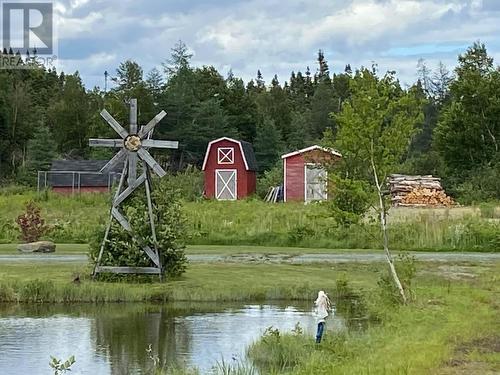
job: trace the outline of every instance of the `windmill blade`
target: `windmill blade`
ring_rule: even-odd
[[[158,123],[166,116],[166,112],[162,110],[162,111],[155,116],[146,126],[142,127],[140,132],[139,133],[140,138],[145,138],[147,135],[156,125]]]
[[[142,140],[142,146],[144,147],[165,148],[173,149],[177,149],[178,147],[179,142],[177,141],[171,141],[157,140],[146,139]]]
[[[123,139],[127,137],[129,134],[109,113],[106,109],[103,109],[100,114],[108,123]]]
[[[137,99],[133,98],[135,99],[130,99],[130,134],[136,134],[137,132]]]
[[[116,165],[123,161],[123,160],[127,155],[127,151],[124,149],[122,149],[111,159],[101,168],[100,172],[108,172],[113,169]]]
[[[164,169],[158,164],[150,154],[150,153],[143,148],[142,148],[137,151],[137,153],[142,160],[146,162],[153,171],[160,177],[162,177],[166,175],[166,173]]]
[[[98,147],[115,147],[115,148],[119,147],[123,147],[124,143],[123,139],[91,139],[93,138],[89,139],[89,146]]]

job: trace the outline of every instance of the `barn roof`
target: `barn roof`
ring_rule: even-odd
[[[203,163],[202,170],[205,170],[206,164],[211,150],[211,146],[214,144],[224,140],[232,142],[238,144],[244,161],[246,170],[253,171],[257,171],[258,169],[257,161],[255,155],[252,144],[248,142],[236,140],[228,137],[222,137],[209,142]]]
[[[80,173],[80,186],[91,187],[95,187],[108,186],[109,182],[109,173],[99,173],[100,170],[109,160],[53,160],[51,166],[50,173],[48,173],[47,180],[48,185],[55,187],[58,187],[78,185],[78,177],[79,173],[74,173],[74,181],[73,178],[73,173],[68,172],[88,172],[86,173]],[[123,167],[123,163],[119,163],[111,171],[112,174],[121,173]]]
[[[340,157],[342,157],[341,153],[331,148],[328,148],[317,145],[315,145],[305,148],[289,153],[282,155],[281,158],[284,159],[293,156],[301,154],[307,152],[315,150],[320,150],[331,154]]]

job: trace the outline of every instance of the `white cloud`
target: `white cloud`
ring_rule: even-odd
[[[108,70],[112,71],[120,61],[130,58],[137,60],[147,71],[167,59],[171,48],[181,38],[194,52],[193,64],[214,64],[224,75],[231,66],[235,75],[248,79],[255,76],[256,70],[261,68],[268,82],[276,72],[282,81],[288,78],[291,70],[304,70],[307,65],[315,72],[315,59],[318,48],[324,49],[331,68],[339,72],[347,62],[354,67],[361,65],[369,66],[375,60],[382,71],[387,69],[399,71],[402,81],[414,81],[416,62],[421,55],[432,65],[441,59],[454,65],[458,51],[454,48],[463,48],[478,39],[485,41],[494,56],[498,55],[500,26],[500,7],[490,0],[356,0],[346,1],[318,0],[313,4],[292,0],[285,3],[276,0],[222,1],[204,3],[200,1],[170,4],[159,0],[152,0],[143,6],[131,0],[110,1],[67,0],[56,3],[61,38],[77,43],[82,38],[86,44],[91,39],[102,41],[100,46],[82,45],[87,55],[80,60],[82,65],[95,66],[93,72]],[[422,54],[430,44],[434,46],[430,52]],[[391,55],[396,48],[398,56]]]

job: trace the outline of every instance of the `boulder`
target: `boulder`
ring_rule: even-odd
[[[17,246],[17,250],[23,253],[50,253],[55,252],[56,245],[53,242],[49,241],[36,241],[38,242],[34,242],[25,244],[20,244]]]

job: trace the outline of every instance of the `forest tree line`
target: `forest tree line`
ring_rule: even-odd
[[[323,51],[318,51],[317,66],[292,73],[287,81],[280,82],[276,75],[267,81],[258,70],[255,78],[246,83],[231,72],[225,77],[212,66],[195,67],[191,63],[191,54],[184,43],[180,42],[172,49],[171,57],[162,64],[162,71],[154,69],[146,74],[138,63],[128,60],[120,64],[112,78],[113,87],[106,92],[97,87],[87,91],[78,73],[65,74],[34,65],[30,69],[0,70],[0,184],[10,182],[34,184],[36,171],[48,169],[53,158],[84,159],[106,159],[112,155],[112,150],[88,148],[88,138],[115,137],[112,131],[98,114],[104,107],[124,125],[128,122],[128,99],[137,97],[139,106],[139,123],[145,124],[162,109],[168,113],[156,131],[155,138],[180,141],[180,148],[166,155],[160,152],[156,155],[171,171],[176,172],[191,164],[200,168],[208,141],[223,136],[227,136],[251,142],[254,146],[261,176],[271,176],[280,169],[280,154],[318,143],[334,145],[338,126],[336,120],[362,80],[369,80],[375,84],[392,80],[396,88],[387,93],[389,101],[410,98],[414,109],[421,112],[417,134],[407,141],[405,157],[399,161],[400,169],[393,172],[417,174],[433,174],[441,177],[449,193],[473,201],[500,199],[500,154],[498,149],[500,140],[500,70],[488,54],[485,45],[477,42],[459,57],[453,73],[442,64],[432,69],[421,59],[417,65],[417,81],[412,85],[404,88],[398,81],[395,72],[379,73],[376,67],[352,69],[348,64],[342,73],[331,73]]]

